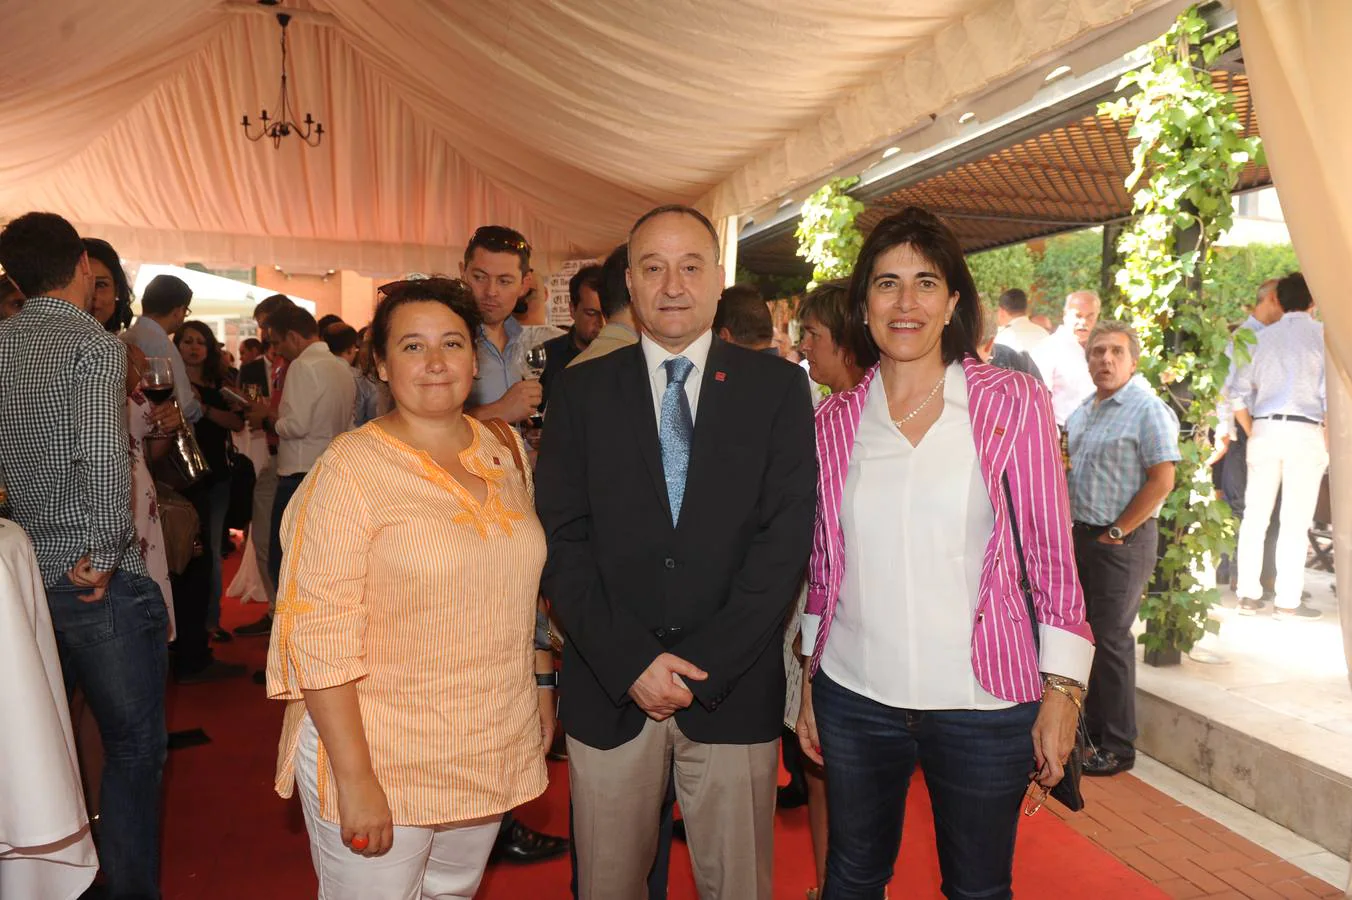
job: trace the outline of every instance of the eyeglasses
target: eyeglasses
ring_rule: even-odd
[[[532,247],[525,237],[515,230],[502,226],[492,225],[478,228],[469,242],[470,247],[480,246],[493,252],[509,252],[524,253],[528,255],[532,252]]]
[[[1022,810],[1024,816],[1030,817],[1036,814],[1044,805],[1050,793],[1050,788],[1045,787],[1036,781],[1032,779],[1026,792]]]

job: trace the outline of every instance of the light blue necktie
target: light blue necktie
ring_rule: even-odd
[[[693,432],[693,419],[689,402],[684,386],[694,364],[682,355],[668,360],[663,364],[667,372],[667,384],[662,398],[659,431],[663,467],[667,487],[673,527],[677,524],[682,504],[689,464],[690,449]]]

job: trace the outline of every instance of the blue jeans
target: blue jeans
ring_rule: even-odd
[[[269,549],[268,570],[274,586],[280,588],[280,574],[282,565],[283,551],[281,536],[282,519],[287,506],[305,477],[305,472],[293,475],[282,475],[278,477],[269,530]]]
[[[101,782],[99,856],[111,896],[118,898],[158,898],[161,777],[166,755],[165,690],[167,671],[167,612],[160,589],[151,579],[119,572],[113,574],[103,599],[90,603],[78,598],[89,589],[75,587],[66,577],[46,590],[67,689],[81,688],[100,731],[105,755]]]
[[[825,764],[830,829],[823,900],[882,900],[900,847],[907,791],[917,762],[922,766],[932,805],[943,893],[949,900],[1000,900],[1011,897],[1013,854],[1021,801],[1035,767],[1031,731],[1040,704],[1028,703],[1000,710],[913,710],[890,707],[843,688],[820,671],[813,680],[813,706]]]

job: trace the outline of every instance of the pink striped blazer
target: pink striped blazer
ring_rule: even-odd
[[[1067,487],[1050,395],[1040,381],[1023,373],[997,368],[969,358],[963,361],[977,454],[994,512],[994,530],[984,555],[970,655],[975,676],[986,691],[1006,701],[1027,702],[1041,698],[1040,671],[1053,672],[1087,683],[1094,643],[1085,616],[1084,600],[1075,565]],[[819,465],[818,505],[803,626],[804,647],[815,638],[810,671],[817,671],[839,597],[847,564],[840,520],[843,491],[855,439],[870,384],[879,371],[876,365],[854,389],[833,395],[821,403],[816,413],[816,437]],[[1042,648],[1039,661],[1020,584],[1019,566],[1001,476],[1007,474],[1033,592]]]

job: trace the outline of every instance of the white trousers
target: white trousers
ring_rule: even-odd
[[[302,725],[295,763],[296,780],[310,841],[312,860],[319,881],[318,900],[468,900],[476,894],[500,826],[501,816],[463,824],[428,827],[395,826],[391,850],[378,857],[366,857],[350,849],[341,841],[341,827],[320,817],[317,781],[318,732],[307,714]]]
[[[1321,426],[1301,422],[1257,420],[1248,445],[1245,509],[1238,540],[1238,593],[1241,598],[1259,599],[1263,592],[1260,582],[1266,532],[1279,489],[1281,493],[1280,527],[1276,548],[1276,606],[1292,610],[1299,605],[1304,588],[1304,574],[1308,545],[1308,531],[1312,524],[1322,480],[1329,458]]]

